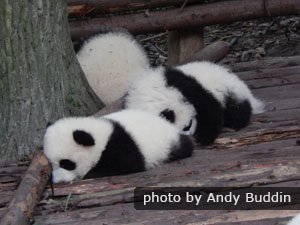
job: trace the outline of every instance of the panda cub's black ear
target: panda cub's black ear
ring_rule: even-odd
[[[53,123],[52,122],[48,122],[46,126],[46,128],[50,127]]]
[[[80,145],[87,146],[91,146],[95,145],[95,141],[93,137],[88,133],[82,130],[75,130],[73,133],[73,137],[76,143]]]
[[[164,118],[170,122],[173,123],[175,122],[175,115],[174,111],[169,109],[167,109],[163,110],[160,114],[160,116]]]

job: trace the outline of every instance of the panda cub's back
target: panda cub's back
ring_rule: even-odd
[[[179,133],[176,127],[170,124],[163,119],[159,117],[143,111],[137,110],[124,110],[120,112],[113,113],[103,117],[103,118],[111,120],[120,124],[123,128],[132,138],[144,157],[145,158],[146,168],[150,168],[162,162],[162,158],[164,160],[168,159],[171,152],[175,146],[180,145],[181,138]]]

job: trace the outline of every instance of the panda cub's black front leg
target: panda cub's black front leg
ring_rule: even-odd
[[[223,111],[220,107],[211,112],[208,112],[204,113],[198,112],[197,119],[197,125],[196,130],[194,136],[198,142],[204,145],[208,145],[213,143],[220,133],[221,133],[224,122],[224,116]]]

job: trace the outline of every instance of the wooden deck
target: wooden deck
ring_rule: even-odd
[[[206,225],[210,224],[227,225],[231,224],[256,225],[274,225],[284,224],[291,217],[300,212],[295,210],[232,211],[226,210],[186,211],[136,211],[133,206],[133,189],[137,186],[153,186],[230,187],[270,186],[289,187],[300,187],[300,56],[280,58],[272,58],[254,62],[240,63],[231,66],[253,90],[254,94],[266,103],[266,112],[253,117],[252,122],[250,126],[238,132],[224,132],[214,145],[204,147],[197,145],[193,157],[165,165],[148,171],[124,176],[108,177],[99,179],[78,181],[71,184],[59,184],[54,187],[55,197],[51,197],[50,187],[44,192],[44,199],[40,203],[35,212],[35,224],[81,224],[191,224]],[[17,184],[26,167],[8,167],[0,169],[0,216],[14,192]]]

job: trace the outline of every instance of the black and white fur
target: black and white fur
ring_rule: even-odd
[[[194,62],[172,68],[158,68],[148,72],[137,78],[131,87],[125,99],[124,108],[139,109],[147,111],[165,118],[174,124],[185,133],[194,135],[199,143],[206,144],[210,144],[216,139],[224,126],[238,130],[248,125],[252,113],[259,113],[263,111],[263,106],[262,102],[255,98],[245,83],[226,68],[209,62]]]
[[[150,63],[144,50],[140,44],[128,33],[123,30],[114,30],[110,31],[106,30],[93,35],[84,40],[82,40],[75,45],[75,50],[77,53],[77,58],[86,77],[90,85],[99,98],[103,101],[104,104],[108,104],[122,97],[126,92],[130,84],[135,77],[142,72],[150,68]]]
[[[44,152],[52,165],[52,172],[53,182],[66,182],[82,178],[90,178],[111,175],[119,175],[142,171],[149,169],[164,163],[191,156],[193,148],[191,141],[187,136],[181,135],[176,127],[159,117],[142,111],[134,110],[124,110],[98,118],[93,117],[69,118],[62,119],[47,128],[44,138]]]

